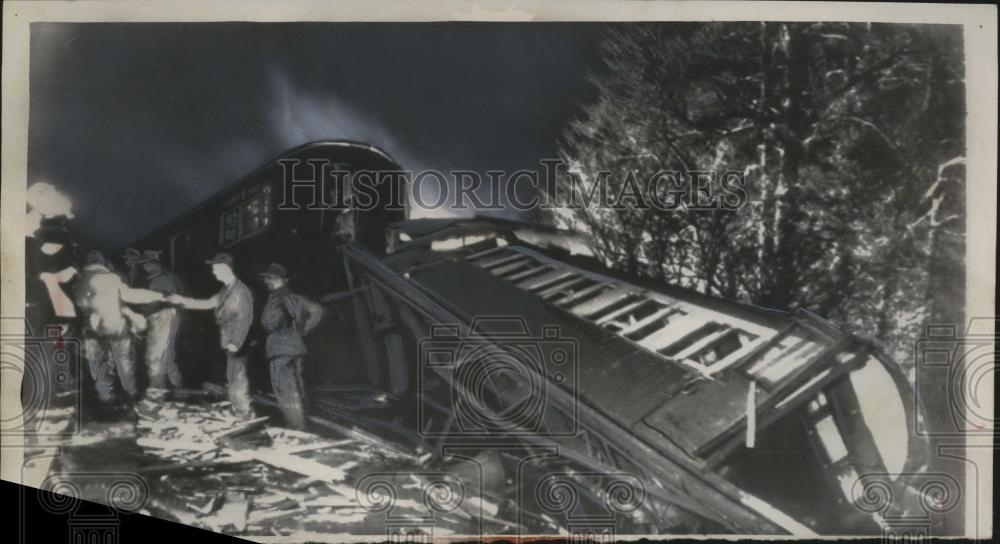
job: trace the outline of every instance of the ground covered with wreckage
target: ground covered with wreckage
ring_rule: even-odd
[[[205,390],[179,392],[173,400],[158,402],[142,401],[115,417],[98,421],[79,417],[78,406],[50,411],[40,426],[63,433],[59,445],[30,449],[24,468],[41,488],[196,527],[262,541],[290,536],[324,541],[339,535],[412,535],[431,536],[534,533],[565,534],[565,529],[548,516],[534,517],[531,525],[518,525],[519,514],[513,501],[483,492],[481,471],[470,470],[468,464],[443,462],[418,448],[410,450],[357,427],[345,412],[340,423],[315,417],[308,432],[279,427],[281,416],[269,409],[267,396],[259,395],[262,416],[248,421],[235,416],[219,387],[207,383]],[[361,406],[377,405],[385,399],[361,389],[354,400]]]

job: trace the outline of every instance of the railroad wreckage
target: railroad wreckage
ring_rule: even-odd
[[[903,476],[921,471],[927,447],[914,431],[920,414],[905,376],[873,341],[845,333],[806,311],[785,313],[732,302],[609,270],[587,253],[582,237],[548,226],[481,217],[466,219],[408,219],[404,210],[275,210],[286,161],[329,163],[346,170],[402,170],[386,153],[365,144],[338,141],[312,143],[290,151],[200,206],[132,245],[162,250],[165,263],[182,276],[211,286],[203,259],[220,247],[236,256],[237,274],[249,277],[274,260],[292,270],[292,288],[325,301],[330,315],[312,339],[307,360],[312,412],[433,458],[423,465],[474,460],[476,482],[463,487],[497,503],[514,502],[518,531],[545,533],[553,526],[584,533],[638,533],[841,534],[878,532],[894,519],[921,508],[922,493]],[[865,503],[875,485],[890,491],[893,500],[874,506]],[[207,334],[213,328],[193,318],[181,335]]]

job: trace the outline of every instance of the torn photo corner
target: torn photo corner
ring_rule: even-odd
[[[8,481],[108,506],[109,524],[81,524],[78,509],[22,494],[90,540],[119,536],[118,513],[135,512],[261,542],[562,538],[614,541],[652,536],[756,539],[991,537],[994,431],[997,39],[996,6],[801,2],[448,2],[188,4],[92,1],[4,3],[3,118],[2,477]]]

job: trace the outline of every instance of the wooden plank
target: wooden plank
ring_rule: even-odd
[[[217,442],[222,439],[258,429],[263,427],[265,423],[269,420],[269,416],[263,416],[242,423],[232,428],[213,436],[213,440]]]
[[[257,449],[255,450],[245,450],[244,454],[251,459],[314,479],[328,484],[345,481],[346,473],[339,468],[326,465],[313,460],[289,454],[272,449]],[[354,487],[343,486],[352,492]]]

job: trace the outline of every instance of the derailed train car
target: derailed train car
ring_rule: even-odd
[[[919,413],[903,372],[871,341],[844,333],[806,311],[789,314],[733,303],[657,283],[620,276],[587,257],[572,254],[579,241],[570,233],[493,221],[416,220],[395,225],[406,241],[392,254],[379,260],[358,247],[345,250],[354,284],[366,293],[357,297],[359,322],[377,322],[379,327],[365,327],[361,337],[375,357],[399,368],[417,360],[418,425],[423,436],[436,437],[439,445],[479,438],[521,441],[534,446],[558,445],[559,466],[570,473],[596,475],[588,490],[599,496],[601,475],[622,475],[642,500],[623,509],[627,531],[866,534],[887,529],[891,520],[925,513],[931,500],[905,476],[920,473],[927,447],[914,431]],[[538,497],[546,493],[536,487],[552,470],[541,467],[533,473]],[[890,494],[894,499],[872,507],[874,491]],[[406,335],[415,353],[400,349]]]
[[[502,474],[484,493],[514,501],[526,531],[545,532],[542,518],[564,516],[561,523],[590,533],[632,532],[793,534],[879,532],[894,520],[927,512],[925,491],[908,479],[923,470],[927,445],[914,433],[919,412],[906,378],[874,342],[842,332],[808,311],[788,314],[730,302],[611,271],[589,256],[580,236],[545,226],[493,219],[405,220],[401,212],[341,210],[339,219],[317,209],[275,213],[273,196],[281,190],[280,158],[136,245],[144,249],[161,246],[182,276],[195,277],[205,258],[221,247],[235,254],[243,272],[255,272],[273,259],[290,267],[295,288],[315,297],[334,291],[350,294],[315,333],[307,362],[314,383],[341,384],[364,380],[396,401],[394,417],[377,427],[437,455],[478,444],[485,472]],[[323,159],[347,169],[398,170],[396,162],[375,148],[348,142],[324,142],[300,147],[282,157]],[[556,486],[559,475],[568,477],[578,497],[565,509]],[[872,506],[870,496],[875,489],[889,492],[893,500]],[[629,488],[624,497],[605,485],[609,477]]]

